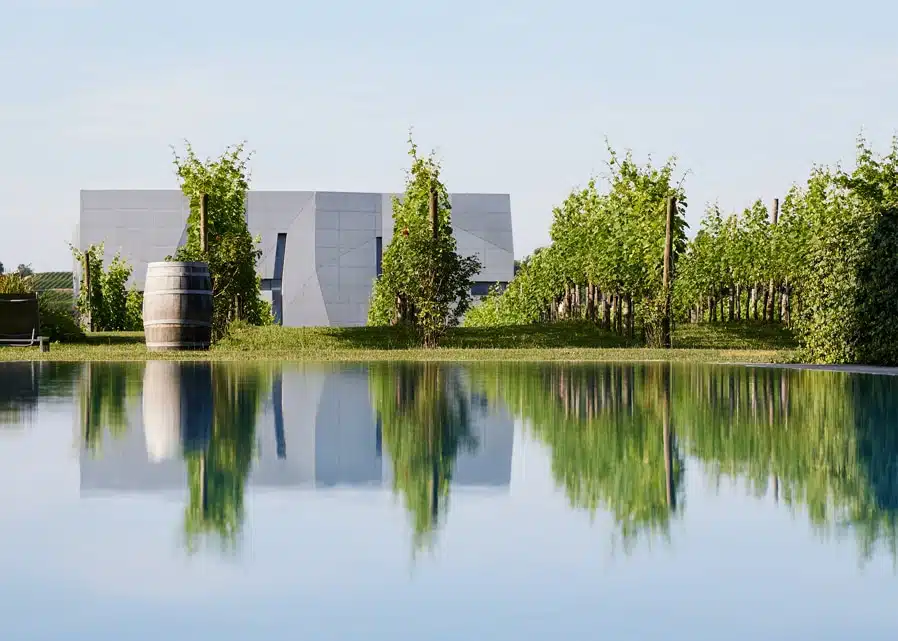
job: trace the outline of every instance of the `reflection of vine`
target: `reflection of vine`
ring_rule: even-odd
[[[185,511],[185,532],[189,551],[195,551],[201,537],[205,535],[218,535],[222,548],[234,550],[243,523],[245,486],[250,470],[254,449],[255,425],[269,378],[268,370],[256,367],[228,364],[213,364],[211,373],[213,413],[210,441],[206,450],[189,452],[185,455],[188,473],[189,501]]]
[[[894,433],[898,420],[898,381],[894,377],[766,368],[682,367],[683,384],[677,391],[678,414],[689,416],[686,426],[691,453],[704,462],[711,476],[743,478],[756,495],[767,493],[772,479],[774,496],[788,506],[806,509],[811,522],[820,532],[851,531],[855,535],[862,560],[869,559],[877,545],[885,546],[895,562],[898,558],[898,434]]]
[[[607,510],[614,518],[626,544],[641,532],[666,534],[671,509],[682,511],[683,452],[697,459],[715,481],[727,477],[744,480],[754,494],[761,496],[772,490],[775,500],[789,507],[805,509],[813,526],[821,532],[852,531],[864,560],[882,545],[898,560],[898,388],[896,377],[766,368],[655,364],[550,366],[522,364],[480,366],[472,370],[484,389],[503,399],[551,449],[553,473],[574,507]]]
[[[532,364],[503,365],[485,367],[482,372],[490,382],[483,387],[497,390],[511,409],[528,423],[536,436],[550,447],[553,475],[565,492],[572,507],[585,510],[592,516],[598,510],[610,512],[625,550],[631,550],[641,536],[668,538],[671,514],[683,503],[683,483],[684,463],[680,445],[672,427],[673,420],[666,391],[670,382],[669,366],[588,365],[552,366]]]
[[[471,432],[470,394],[462,382],[459,370],[430,363],[374,364],[369,371],[373,405],[382,425],[383,439],[392,461],[394,492],[402,495],[412,519],[415,550],[432,543],[432,538],[446,509],[455,460],[463,449],[475,450],[477,443]]]
[[[128,400],[140,396],[142,364],[125,362],[103,363],[84,362],[79,384],[81,437],[83,447],[94,456],[99,456],[104,432],[108,431],[114,438],[121,438],[129,429],[126,404]]]

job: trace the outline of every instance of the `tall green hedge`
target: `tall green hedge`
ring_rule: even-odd
[[[806,253],[803,259],[802,308],[797,324],[798,335],[805,349],[805,358],[811,362],[898,365],[898,139],[894,140],[889,155],[877,156],[862,138],[859,142],[856,168],[850,173],[839,170],[816,169],[804,189],[795,189],[790,196],[805,213],[809,227]]]

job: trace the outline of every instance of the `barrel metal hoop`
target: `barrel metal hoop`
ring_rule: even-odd
[[[200,261],[154,261],[147,264],[149,270],[155,271],[159,269],[167,268],[172,269],[179,269],[190,268],[208,272],[209,268],[208,263]]]
[[[184,295],[190,295],[194,294],[211,296],[213,292],[209,290],[179,289],[165,289],[161,290],[144,291],[144,296],[175,294]]]

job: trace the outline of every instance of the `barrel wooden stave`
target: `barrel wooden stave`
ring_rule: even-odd
[[[208,349],[211,343],[212,313],[211,280],[207,264],[192,262],[162,262],[148,264],[144,293],[144,328],[147,348],[151,351],[167,351],[171,350]]]

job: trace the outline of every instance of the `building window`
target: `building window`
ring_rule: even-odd
[[[382,273],[382,237],[379,236],[375,238],[376,244],[376,275],[379,277]]]
[[[498,283],[490,281],[479,281],[473,283],[471,289],[471,294],[474,296],[486,296],[494,285],[498,284],[503,290],[507,284],[502,282]]]
[[[380,415],[378,414],[376,421],[376,435],[375,433],[376,441],[375,445],[376,447],[376,456],[381,459],[382,455],[382,424]]]
[[[272,308],[275,324],[279,325],[283,325],[283,309],[282,286],[287,233],[279,233],[277,237],[273,278],[269,279],[262,279],[261,288],[264,291],[270,291],[272,300]]]

